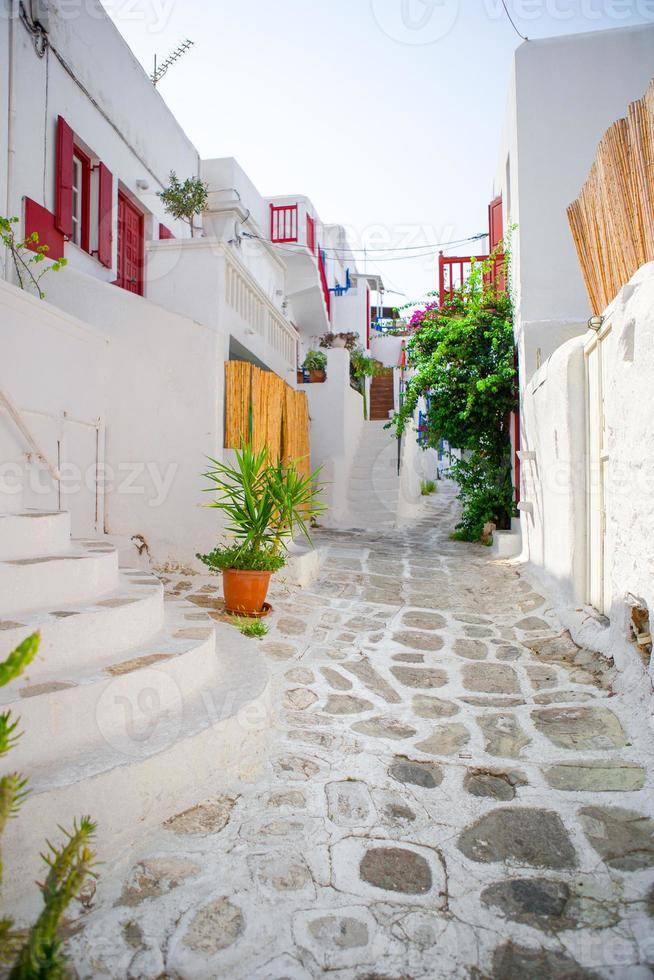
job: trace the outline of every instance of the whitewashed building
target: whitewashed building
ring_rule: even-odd
[[[615,655],[622,666],[635,665],[628,613],[635,598],[650,594],[646,604],[654,602],[649,585],[654,554],[643,528],[651,513],[650,496],[643,481],[653,452],[652,410],[651,333],[646,297],[651,294],[651,271],[646,266],[607,310],[591,308],[566,213],[588,176],[600,141],[613,121],[626,116],[629,103],[642,98],[654,74],[654,24],[526,42],[516,50],[494,190],[501,203],[504,227],[516,226],[511,243],[512,283],[520,374],[520,427],[517,472],[523,557],[544,577],[566,611],[577,638]],[[592,314],[608,316],[600,342],[587,323]],[[603,340],[603,382],[594,353]],[[630,490],[617,489],[618,469],[624,472]],[[626,323],[635,324],[635,341],[623,335]],[[608,479],[613,491],[605,493],[600,484]]]
[[[382,281],[359,272],[342,227],[324,223],[306,195],[266,199],[232,158],[203,161],[97,0],[69,8],[46,0],[0,0],[0,213],[17,219],[17,238],[37,233],[52,259],[64,257],[69,264],[41,280],[46,299],[19,287],[11,253],[3,250],[0,280],[0,658],[37,628],[43,636],[39,656],[21,680],[0,692],[3,708],[22,716],[26,733],[13,763],[28,770],[33,791],[8,836],[13,867],[6,897],[21,920],[38,902],[39,851],[45,838],[77,812],[102,813],[99,848],[107,861],[123,847],[127,827],[147,827],[166,810],[181,806],[217,773],[243,775],[257,765],[268,723],[267,672],[262,654],[243,652],[237,630],[216,639],[213,625],[200,625],[197,605],[164,603],[162,585],[148,567],[193,571],[197,553],[212,549],[222,535],[217,512],[203,507],[205,457],[224,458],[225,362],[243,359],[276,374],[295,389],[303,357],[326,333],[354,332],[363,348],[369,347],[370,308]],[[350,386],[349,353],[329,348],[326,382],[306,385],[311,419],[311,463],[324,466],[331,523],[348,526],[364,510],[365,520],[396,520],[405,510],[395,458],[380,477],[386,511],[370,516],[370,474],[380,452],[394,443],[378,422],[365,429],[362,395]],[[195,230],[167,216],[159,197],[173,169],[180,179],[198,175],[208,184],[208,205]],[[350,491],[357,459],[365,458],[353,498]],[[290,574],[306,574],[296,556]],[[413,475],[408,484],[415,499],[420,494]]]
[[[50,258],[66,257],[69,266],[43,280],[47,301],[37,306],[29,296],[2,282],[3,334],[2,390],[31,436],[26,457],[25,435],[5,411],[0,420],[1,458],[10,468],[3,498],[7,505],[65,507],[72,513],[74,535],[109,533],[128,557],[145,544],[156,563],[193,564],[195,552],[215,542],[217,518],[201,508],[200,477],[205,456],[223,452],[223,362],[229,358],[246,359],[275,372],[295,387],[297,366],[325,332],[353,331],[367,347],[372,289],[383,286],[378,277],[360,277],[342,228],[324,224],[307,196],[265,199],[233,159],[203,161],[97,0],[68,10],[44,1],[25,4],[4,0],[0,28],[0,121],[5,149],[0,156],[0,199],[3,214],[20,217],[19,234],[37,232]],[[192,240],[188,226],[167,216],[159,196],[173,170],[182,179],[200,174],[209,186],[209,205]],[[355,429],[363,412],[361,395],[353,400],[346,370],[337,386],[331,378],[327,412],[335,398],[346,426]],[[317,437],[313,442],[314,464],[333,458]],[[51,331],[55,316],[48,304],[59,309],[65,341]],[[342,479],[347,479],[352,457],[335,462]],[[320,432],[321,399],[315,398],[316,433]],[[351,427],[343,411],[346,402],[358,419]],[[16,279],[10,262],[4,271],[7,284]],[[49,352],[40,367],[38,351]]]

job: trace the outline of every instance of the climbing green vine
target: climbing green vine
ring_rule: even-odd
[[[462,514],[454,536],[463,540],[479,540],[486,522],[492,521],[499,528],[508,528],[515,509],[510,454],[510,414],[517,405],[512,309],[509,293],[493,284],[499,279],[490,273],[498,258],[495,254],[485,263],[474,264],[468,281],[442,306],[431,303],[412,317],[414,333],[407,346],[408,365],[416,370],[407,387],[402,407],[390,423],[398,436],[404,432],[422,397],[427,398],[426,445],[436,449],[442,438],[461,453],[461,459],[452,459],[448,474],[458,483]]]

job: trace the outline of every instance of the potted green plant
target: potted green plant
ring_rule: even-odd
[[[327,363],[327,356],[320,351],[311,350],[307,353],[302,366],[303,370],[309,372],[309,379],[311,383],[324,382],[326,377],[325,370]]]
[[[205,475],[211,485],[205,489],[220,495],[208,505],[222,510],[229,518],[226,530],[232,540],[208,554],[196,556],[213,571],[222,573],[226,611],[234,614],[254,616],[262,614],[272,574],[284,566],[287,544],[298,531],[311,543],[308,527],[311,521],[326,509],[317,499],[323,487],[317,481],[319,469],[305,477],[298,471],[297,461],[273,462],[266,447],[256,451],[246,443],[240,450],[236,450],[234,467],[210,458],[213,467]]]
[[[350,350],[354,349],[357,343],[358,335],[353,332],[343,332],[335,333],[327,332],[319,339],[319,346],[323,348],[344,348]]]

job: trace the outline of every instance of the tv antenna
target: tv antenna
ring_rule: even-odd
[[[161,64],[158,64],[157,55],[154,56],[154,70],[150,77],[152,82],[155,87],[167,72],[170,67],[187,53],[190,48],[196,43],[190,39],[186,39],[174,50],[169,54]]]

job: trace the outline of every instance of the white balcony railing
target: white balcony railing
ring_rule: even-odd
[[[226,251],[226,302],[246,324],[279,355],[293,371],[297,365],[297,354],[298,334],[296,330],[283,316],[268,298],[241,269],[233,257]]]

